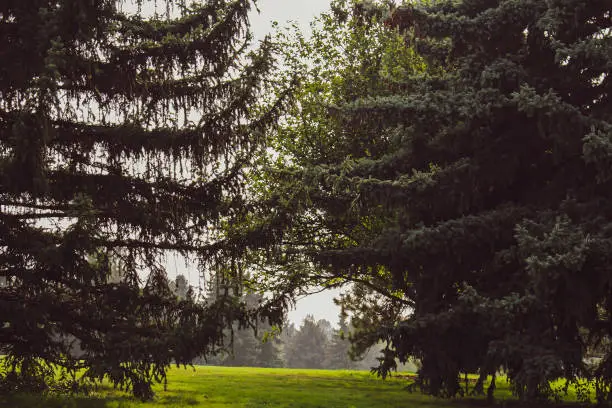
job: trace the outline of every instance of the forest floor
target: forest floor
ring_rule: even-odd
[[[405,390],[410,377],[407,373],[383,380],[365,371],[244,368],[199,366],[194,368],[179,369],[175,368],[169,372],[167,390],[161,385],[155,386],[156,396],[154,401],[145,403],[139,402],[127,394],[105,386],[88,397],[45,397],[26,395],[7,397],[0,396],[0,407],[23,408],[37,407],[62,408],[175,408],[182,407],[205,408],[261,408],[265,407],[296,408],[426,408],[463,408],[485,405],[483,400],[440,400]],[[497,397],[509,401],[510,395],[505,381],[499,381]]]

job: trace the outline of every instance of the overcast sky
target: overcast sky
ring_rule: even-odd
[[[271,31],[271,21],[277,21],[281,26],[288,21],[296,21],[305,33],[309,32],[309,24],[313,18],[329,8],[330,0],[257,0],[257,6],[262,13],[253,12],[250,20],[252,29],[256,38],[261,39]]]

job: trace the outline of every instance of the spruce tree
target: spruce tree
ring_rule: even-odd
[[[517,396],[531,400],[559,395],[549,384],[556,379],[594,378],[598,400],[612,399],[612,355],[609,350],[593,369],[582,362],[586,352],[612,336],[611,232],[612,103],[610,99],[612,52],[610,2],[606,0],[535,1],[527,0],[466,0],[409,3],[390,13],[385,24],[403,31],[407,47],[413,47],[426,62],[424,73],[414,71],[403,77],[379,76],[370,96],[338,101],[327,109],[338,125],[323,134],[320,158],[281,174],[276,192],[288,191],[285,208],[295,209],[281,247],[287,255],[285,263],[307,264],[306,258],[316,266],[300,276],[302,281],[359,282],[356,288],[371,297],[360,303],[357,296],[350,301],[357,318],[374,328],[367,333],[369,344],[379,340],[389,343],[379,372],[385,376],[396,360],[420,359],[418,386],[428,393],[448,397],[483,390],[487,375],[493,375],[488,394],[493,395],[496,373],[504,368]],[[479,372],[482,376],[474,389],[459,381],[463,374]],[[354,17],[363,18],[373,3],[366,2],[355,8]],[[339,144],[325,144],[330,140],[348,141],[349,145]]]
[[[253,155],[263,146],[266,130],[273,125],[284,100],[284,93],[256,112],[252,107],[265,91],[268,77],[274,65],[272,45],[267,41],[252,49],[246,16],[251,6],[250,0],[173,1],[157,2],[155,15],[128,14],[130,3],[112,0],[0,1],[0,267],[0,348],[5,354],[0,382],[4,390],[28,389],[38,391],[48,389],[57,370],[63,369],[74,380],[73,386],[105,378],[144,399],[151,397],[151,382],[164,380],[170,362],[186,364],[199,355],[214,352],[223,336],[223,328],[237,320],[244,324],[253,317],[238,303],[218,305],[199,303],[192,296],[177,298],[168,284],[163,259],[170,250],[197,261],[205,271],[210,264],[225,264],[238,282],[241,275],[231,262],[252,241],[220,239],[220,230],[244,209],[243,175]],[[121,264],[121,280],[109,279],[113,263]],[[76,338],[82,353],[73,356],[71,342]],[[274,308],[270,318],[280,320],[280,308]],[[138,10],[148,3],[136,0]]]
[[[402,164],[395,167],[396,177],[374,176],[368,194],[385,191],[387,204],[402,200],[398,224],[367,245],[384,258],[399,288],[415,302],[414,315],[399,325],[390,339],[403,360],[410,354],[421,357],[420,386],[433,394],[452,395],[465,391],[458,382],[459,373],[480,372],[482,381],[502,368],[506,370],[515,394],[524,400],[559,396],[550,384],[555,379],[597,378],[597,398],[610,398],[611,375],[606,358],[595,370],[589,370],[583,360],[589,344],[612,334],[606,326],[611,317],[608,260],[610,256],[609,151],[604,147],[612,135],[609,67],[612,60],[610,3],[606,1],[534,2],[524,1],[477,2],[466,1],[453,4],[442,2],[429,7],[409,6],[397,10],[394,23],[403,29],[432,66],[443,66],[446,71],[400,97],[352,106],[350,115],[384,115],[387,128],[401,129],[402,141],[398,146]],[[398,242],[383,250],[382,243]],[[405,171],[413,172],[407,177],[396,176]]]

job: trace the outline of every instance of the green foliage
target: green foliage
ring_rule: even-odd
[[[386,5],[335,3],[324,47],[305,50],[314,63],[312,84],[306,80],[295,112],[279,133],[280,166],[268,176],[270,198],[282,218],[277,264],[289,272],[282,283],[290,290],[310,284],[338,285],[353,281],[353,289],[342,301],[355,322],[355,353],[381,341],[388,343],[378,372],[386,377],[399,361],[417,358],[421,365],[416,385],[429,394],[448,397],[466,394],[460,380],[465,373],[481,374],[474,392],[483,392],[485,379],[504,369],[517,397],[529,401],[562,397],[567,388],[549,385],[560,377],[571,383],[581,378],[593,379],[600,403],[612,399],[611,351],[605,348],[601,362],[587,367],[583,357],[612,336],[611,255],[610,137],[612,104],[610,100],[611,28],[609,2],[593,0],[550,1],[506,0],[500,1],[440,1],[406,4],[386,14]],[[372,47],[397,36],[399,28],[404,37],[392,47]],[[321,70],[328,76],[315,76],[317,59],[334,62]],[[337,40],[347,48],[332,46]]]
[[[238,302],[201,303],[188,291],[175,296],[166,276],[163,256],[171,250],[196,261],[205,269],[222,264],[239,283],[241,275],[232,261],[254,242],[221,240],[219,231],[244,209],[244,173],[254,153],[265,147],[264,133],[274,124],[285,101],[286,91],[256,112],[251,108],[266,92],[268,78],[274,69],[273,46],[266,41],[250,52],[247,17],[252,2],[246,0],[193,3],[167,0],[166,14],[146,16],[121,12],[122,1],[29,0],[0,2],[0,273],[4,284],[0,288],[0,349],[7,354],[0,379],[2,391],[31,390],[43,392],[54,388],[50,375],[55,369],[65,371],[66,384],[72,391],[106,379],[143,399],[152,398],[152,383],[166,380],[166,369],[172,364],[187,364],[198,355],[214,353],[222,345],[224,328],[236,322],[242,327],[259,318],[280,322],[285,301],[281,296],[251,312]],[[112,275],[115,264],[120,266],[121,278]]]
[[[296,101],[270,137],[270,150],[250,175],[253,212],[239,226],[233,225],[233,233],[254,236],[270,244],[262,251],[249,253],[248,263],[258,269],[257,282],[272,292],[294,294],[304,293],[320,285],[329,287],[346,283],[347,278],[358,285],[393,296],[394,292],[386,280],[386,268],[372,268],[372,275],[380,275],[377,279],[363,279],[357,274],[346,274],[340,279],[333,270],[312,262],[312,256],[324,248],[346,249],[353,246],[360,240],[379,233],[387,219],[397,219],[396,214],[387,212],[381,207],[375,211],[359,211],[360,204],[346,184],[345,174],[352,171],[356,159],[366,159],[372,162],[385,155],[393,144],[397,143],[398,135],[372,138],[371,133],[378,125],[364,121],[347,132],[337,108],[359,97],[374,96],[391,96],[403,87],[403,80],[423,73],[426,67],[423,59],[405,45],[404,39],[397,30],[392,30],[383,24],[389,13],[387,6],[373,3],[364,10],[358,2],[339,0],[331,2],[331,11],[323,14],[312,23],[313,32],[311,38],[305,38],[295,27],[279,30],[274,40],[283,54],[283,64],[291,69],[277,78],[280,83],[287,83],[297,74],[300,84],[295,93]],[[393,300],[395,311],[404,301],[400,296]]]
[[[386,29],[379,22],[383,16],[375,12],[366,22],[356,16],[358,5],[349,0],[336,0],[331,2],[331,11],[320,16],[311,23],[312,33],[308,39],[294,27],[278,31],[276,41],[284,52],[284,63],[300,76],[301,84],[296,94],[297,104],[284,118],[285,122],[275,135],[272,144],[282,161],[288,164],[303,165],[337,164],[347,156],[374,156],[385,149],[385,144],[380,140],[371,140],[365,128],[361,134],[353,134],[350,138],[340,130],[334,117],[328,115],[328,110],[337,105],[368,95],[389,95],[401,81],[424,68],[424,62],[411,49],[404,46],[403,38],[396,32]]]
[[[280,340],[276,337],[269,337],[262,339],[256,361],[255,366],[260,367],[277,368],[284,367],[286,362],[282,359],[281,350],[282,344]]]
[[[338,329],[334,330],[326,351],[326,364],[328,368],[337,369],[353,369],[356,367],[356,363],[351,359],[350,352],[349,327],[346,314],[342,313],[341,312],[338,324]]]

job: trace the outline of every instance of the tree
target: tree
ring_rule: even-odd
[[[355,317],[363,321],[366,344],[381,340],[388,344],[379,373],[384,375],[395,366],[395,359],[419,358],[421,364],[417,386],[431,394],[450,397],[469,392],[469,384],[460,384],[460,375],[476,371],[482,375],[474,391],[481,392],[487,375],[494,376],[487,393],[492,398],[497,370],[505,369],[515,393],[525,401],[560,396],[549,384],[556,379],[594,378],[599,401],[612,399],[612,355],[609,350],[593,370],[582,362],[586,351],[611,336],[612,306],[610,271],[611,242],[610,169],[612,126],[609,72],[612,42],[609,2],[584,0],[537,2],[525,0],[466,1],[440,1],[403,5],[389,15],[386,25],[401,29],[408,43],[426,60],[426,69],[395,80],[376,76],[376,84],[388,86],[389,93],[374,87],[370,95],[344,99],[328,109],[337,126],[321,138],[322,154],[277,177],[283,189],[274,184],[274,191],[284,195],[284,208],[299,209],[289,223],[283,261],[314,265],[296,272],[291,281],[360,282],[354,287],[372,298],[360,303],[357,295],[347,301]],[[349,147],[326,148],[338,136],[339,140],[354,141]],[[331,151],[335,159],[325,161]]]
[[[0,382],[4,390],[27,389],[39,391],[48,388],[56,370],[64,370],[76,385],[105,378],[144,399],[150,398],[152,381],[163,381],[169,363],[186,364],[199,354],[214,353],[223,338],[223,328],[237,321],[240,327],[256,317],[281,321],[283,299],[248,313],[241,303],[199,304],[193,297],[177,298],[169,287],[162,260],[168,250],[198,260],[204,270],[211,265],[225,265],[236,282],[242,276],[231,261],[254,241],[219,239],[222,228],[244,210],[243,176],[252,156],[264,146],[266,130],[273,125],[285,100],[286,92],[256,111],[251,108],[266,93],[267,79],[273,67],[273,46],[267,40],[250,52],[247,26],[248,0],[194,3],[166,0],[166,15],[145,16],[121,12],[117,1],[32,0],[0,4],[0,164],[2,176],[0,180],[0,273],[7,282],[0,289],[0,348],[7,353]],[[109,280],[112,260],[121,263],[122,277],[119,282]],[[84,352],[76,358],[72,357],[66,338],[76,338]]]
[[[330,340],[333,335],[334,330],[333,327],[329,321],[325,319],[319,319],[316,323],[317,325],[321,330],[324,334],[327,340]]]
[[[336,173],[346,174],[357,159],[374,163],[393,150],[398,135],[377,134],[380,124],[364,120],[348,130],[337,113],[341,107],[359,98],[389,97],[404,89],[405,81],[433,70],[411,47],[407,47],[403,35],[387,26],[393,9],[385,2],[367,2],[336,0],[331,3],[331,12],[323,13],[313,24],[313,35],[308,41],[298,32],[281,32],[277,38],[285,52],[286,63],[300,73],[301,84],[296,94],[298,103],[292,107],[275,133],[271,144],[274,148],[272,159],[266,163],[257,192],[261,195],[264,209],[255,227],[276,231],[273,257],[264,257],[263,268],[272,278],[265,282],[276,292],[303,293],[311,289],[318,290],[318,285],[329,287],[350,284],[340,302],[346,310],[355,312],[353,321],[357,326],[353,337],[354,345],[353,356],[358,359],[379,343],[378,330],[382,325],[392,325],[411,308],[412,302],[394,289],[385,268],[373,268],[365,274],[359,272],[358,268],[333,265],[320,261],[320,254],[331,249],[355,248],[360,242],[380,233],[387,223],[396,220],[396,214],[379,205],[360,209],[358,195],[346,187]]]
[[[242,327],[237,324],[226,331],[226,338],[229,338],[228,344],[229,348],[227,356],[222,360],[221,364],[231,366],[242,366],[253,367],[257,365],[261,343],[261,339],[256,336],[256,328],[259,328],[259,322],[254,322],[258,327],[250,325],[246,327]],[[247,310],[256,310],[258,306],[263,299],[261,295],[250,293],[245,293],[241,297],[235,296],[233,298],[240,301],[246,306]]]
[[[260,343],[261,343],[250,328],[246,329],[239,329],[235,326],[231,333],[231,349],[229,354],[225,357],[221,363],[222,365],[233,366],[238,366],[253,367],[257,366]]]
[[[281,352],[282,342],[278,334],[274,330],[269,330],[261,336],[259,350],[256,362],[256,366],[261,367],[271,367],[275,368],[280,367],[284,367],[285,364],[282,357]]]
[[[301,326],[292,338],[287,347],[285,357],[287,367],[296,368],[325,368],[325,351],[327,344],[327,338],[323,329],[317,323],[311,315],[308,315],[303,321]]]
[[[404,81],[423,72],[427,68],[423,60],[410,47],[406,47],[404,37],[384,24],[391,11],[386,3],[333,0],[329,13],[324,13],[313,22],[311,39],[305,39],[296,28],[278,32],[275,40],[283,51],[284,63],[298,73],[300,85],[295,92],[297,103],[291,106],[277,129],[271,133],[270,155],[259,162],[260,167],[251,174],[252,195],[259,199],[253,207],[254,211],[241,227],[252,233],[264,233],[271,245],[258,255],[250,258],[252,265],[258,265],[258,282],[272,292],[302,295],[310,290],[350,284],[362,291],[370,291],[375,295],[381,292],[389,311],[379,313],[380,297],[368,304],[376,308],[371,315],[378,317],[395,316],[410,305],[404,298],[392,296],[391,284],[382,270],[378,278],[346,273],[339,279],[334,269],[317,261],[316,256],[324,249],[353,247],[358,240],[379,233],[389,215],[383,209],[362,214],[354,210],[355,195],[343,186],[334,184],[333,191],[319,188],[328,172],[338,170],[344,172],[350,169],[352,161],[344,158],[375,160],[388,153],[393,137],[371,137],[379,125],[365,121],[348,133],[337,115],[329,115],[343,105],[361,97],[388,96],[401,89]],[[279,78],[280,83],[291,79],[288,73],[286,78]]]
[[[283,362],[283,366],[287,366],[288,357],[291,350],[291,343],[293,342],[293,338],[296,334],[297,330],[294,323],[287,320],[289,319],[284,319],[282,326],[282,330],[279,336],[280,348],[280,356]]]
[[[344,313],[340,313],[338,324],[338,329],[334,330],[326,351],[327,359],[327,367],[334,369],[353,369],[356,365],[349,355],[351,346],[349,339],[349,326],[347,320],[347,315]]]
[[[175,280],[173,291],[175,294],[179,299],[183,299],[187,298],[190,287],[185,276],[181,274],[178,274]]]

